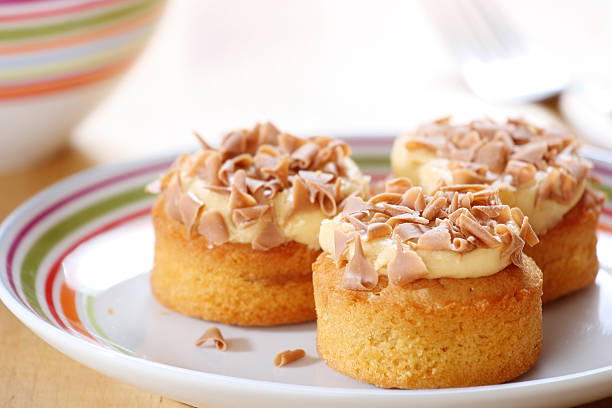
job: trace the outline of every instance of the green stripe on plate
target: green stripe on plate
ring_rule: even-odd
[[[355,154],[350,157],[356,162],[357,165],[362,166],[383,166],[390,167],[390,160],[389,156],[385,155],[365,155]]]
[[[106,13],[92,16],[76,20],[70,20],[58,23],[48,25],[0,30],[0,41],[5,41],[20,40],[33,37],[41,36],[54,35],[63,32],[92,27],[139,13],[149,9],[164,1],[162,0],[152,0],[141,3],[129,5],[120,9],[110,11]]]
[[[59,242],[80,227],[85,225],[95,219],[125,205],[150,197],[144,190],[144,185],[139,187],[123,192],[98,202],[90,206],[80,210],[60,221],[45,232],[34,242],[27,252],[21,265],[20,279],[23,292],[28,303],[39,315],[50,323],[51,321],[42,310],[36,292],[36,278],[42,261],[55,246]]]
[[[103,339],[107,345],[124,354],[129,355],[133,355],[129,351],[115,344],[105,333],[97,322],[95,317],[94,304],[94,300],[93,296],[86,296],[86,313],[89,320],[93,328],[99,337]]]

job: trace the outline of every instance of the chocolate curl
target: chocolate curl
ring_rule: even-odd
[[[259,233],[252,242],[252,249],[265,251],[283,244],[286,242],[286,238],[281,230],[275,221],[273,211],[268,211],[263,214],[262,221],[264,224]]]
[[[199,224],[197,229],[198,233],[204,237],[209,244],[216,245],[221,245],[229,241],[229,233],[224,219],[220,212],[211,210],[210,211],[206,211],[201,214]]]
[[[262,145],[266,144],[275,146],[278,145],[278,137],[280,132],[271,122],[265,122],[259,129],[259,144]]]
[[[528,221],[528,217],[525,216],[521,224],[519,236],[531,247],[532,247],[539,243],[539,239],[534,231]]]
[[[405,205],[414,210],[419,211],[423,211],[426,206],[426,201],[423,194],[421,187],[412,187],[403,194],[401,200],[401,205]]]
[[[378,284],[378,275],[376,271],[365,255],[362,245],[359,233],[353,233],[354,252],[353,256],[346,265],[342,283],[344,289],[359,290],[371,290]]]
[[[418,238],[417,245],[420,248],[430,250],[447,250],[451,248],[451,236],[448,228],[444,225],[440,225],[431,229],[427,231],[422,235]]]
[[[280,151],[290,154],[307,142],[300,138],[294,136],[288,133],[282,133],[278,136],[279,144]]]
[[[196,196],[193,193],[189,192],[188,193],[180,195],[178,202],[178,210],[182,221],[186,228],[188,236],[191,237],[193,230],[201,210],[203,207],[203,202]]]
[[[280,353],[275,357],[274,362],[275,366],[279,367],[284,366],[299,359],[304,358],[305,354],[304,350],[300,349],[294,350],[287,350]]]
[[[232,220],[238,229],[242,229],[254,224],[270,209],[270,206],[266,204],[262,205],[256,205],[251,207],[237,208],[232,211]]]
[[[317,144],[310,142],[304,144],[294,151],[291,155],[291,166],[296,167],[300,169],[306,169],[310,167],[314,160],[316,155],[320,148]]]
[[[229,200],[229,208],[232,210],[236,208],[241,208],[246,207],[253,206],[257,204],[256,200],[250,195],[247,193],[246,180],[246,174],[244,170],[238,170],[235,174],[231,184],[232,189]]]
[[[195,345],[199,347],[211,340],[215,343],[216,348],[221,351],[227,351],[227,344],[218,328],[214,326],[208,328],[200,338],[196,341]]]
[[[420,224],[407,223],[403,223],[396,226],[393,231],[393,238],[404,242],[409,240],[418,238],[431,229],[429,226]]]
[[[476,221],[469,217],[463,214],[459,216],[458,224],[463,234],[468,235],[474,236],[480,240],[486,247],[491,248],[496,247],[501,245],[500,241]]]
[[[393,285],[404,286],[427,275],[427,268],[416,252],[396,240],[396,255],[390,263],[387,269],[389,280]]]
[[[412,187],[412,183],[410,179],[406,177],[397,177],[399,178],[390,179],[385,182],[385,192],[402,194]]]

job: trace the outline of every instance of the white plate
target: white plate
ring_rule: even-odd
[[[153,234],[148,211],[153,198],[142,193],[142,186],[167,166],[169,157],[142,162],[96,169],[68,179],[33,198],[5,221],[0,231],[0,297],[18,318],[55,348],[86,365],[115,378],[193,405],[266,407],[273,406],[311,407],[448,406],[460,407],[561,406],[575,405],[612,395],[612,276],[603,269],[592,287],[544,307],[544,342],[543,353],[535,368],[511,383],[492,386],[437,390],[382,390],[346,377],[328,368],[316,355],[314,323],[268,328],[243,328],[218,325],[229,343],[229,352],[219,352],[213,346],[198,348],[193,343],[211,323],[186,317],[167,310],[156,302],[149,289],[148,276],[152,261]],[[375,175],[385,173],[387,165],[381,151],[388,151],[390,139],[360,139],[355,146],[355,153],[366,169]],[[282,350],[303,348],[308,356],[290,365],[278,368],[273,365],[274,356]],[[603,260],[612,249],[612,235],[602,231],[598,250]],[[604,181],[612,172],[612,166],[597,162],[597,171]],[[609,216],[612,212],[607,206],[602,227],[609,230]]]

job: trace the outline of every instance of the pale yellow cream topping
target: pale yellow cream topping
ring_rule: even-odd
[[[283,232],[286,238],[305,245],[312,249],[320,249],[318,240],[319,230],[322,221],[328,218],[318,206],[292,214],[293,203],[292,188],[279,191],[270,203],[274,213],[274,219]],[[206,182],[196,177],[188,177],[181,175],[182,184],[186,190],[192,193],[202,201],[204,205],[203,211],[211,210],[218,211],[223,217],[229,232],[229,242],[249,244],[257,237],[261,230],[265,226],[265,222],[259,221],[247,227],[237,228],[232,219],[232,211],[229,205],[229,194],[215,192],[206,188]],[[367,197],[369,187],[370,177],[362,175],[353,161],[346,157],[343,162],[348,171],[347,178],[342,177],[341,193],[345,196],[357,191]]]
[[[427,267],[427,274],[423,277],[427,279],[448,278],[473,278],[489,276],[502,270],[512,263],[511,254],[502,257],[504,245],[493,248],[477,248],[468,252],[460,253],[447,250],[427,250],[418,248],[416,252]],[[367,241],[362,238],[362,245],[366,257],[372,264],[379,275],[387,275],[387,265],[395,258],[397,250],[395,242],[390,238],[383,238]],[[320,246],[327,254],[335,254],[334,235],[335,230],[347,233],[355,231],[355,227],[351,224],[339,221],[340,215],[331,220],[324,220],[321,226],[319,237]],[[354,255],[355,244],[351,243],[347,247],[346,258],[351,259]],[[519,229],[515,223],[511,221],[505,224],[518,235]]]

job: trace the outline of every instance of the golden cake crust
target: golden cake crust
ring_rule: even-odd
[[[223,323],[249,326],[274,325],[315,320],[311,266],[320,251],[292,241],[266,251],[253,250],[249,244],[226,243],[216,246],[210,245],[203,236],[194,233],[190,238],[183,224],[169,217],[164,209],[165,203],[165,194],[161,193],[152,210],[153,224],[155,232],[155,250],[154,265],[151,275],[151,288],[157,300],[167,307],[182,314]]]
[[[533,247],[527,247],[523,249],[524,253],[533,258],[542,271],[543,275],[543,304],[586,287],[594,282],[599,268],[596,251],[597,235],[596,237],[597,222],[601,209],[601,204],[595,196],[596,192],[587,188],[579,202],[564,216],[562,220],[544,234],[539,236],[540,243]]]
[[[338,270],[330,257],[324,252],[313,265],[314,294],[317,311],[317,349],[320,356],[331,368],[356,379],[385,388],[437,388],[471,386],[502,383],[523,374],[535,364],[540,354],[542,342],[542,324],[541,305],[542,283],[541,271],[530,258],[523,256],[524,270],[512,265],[489,277],[458,279],[420,279],[403,287],[387,284],[386,276],[382,276],[373,292],[342,289],[343,270]]]

